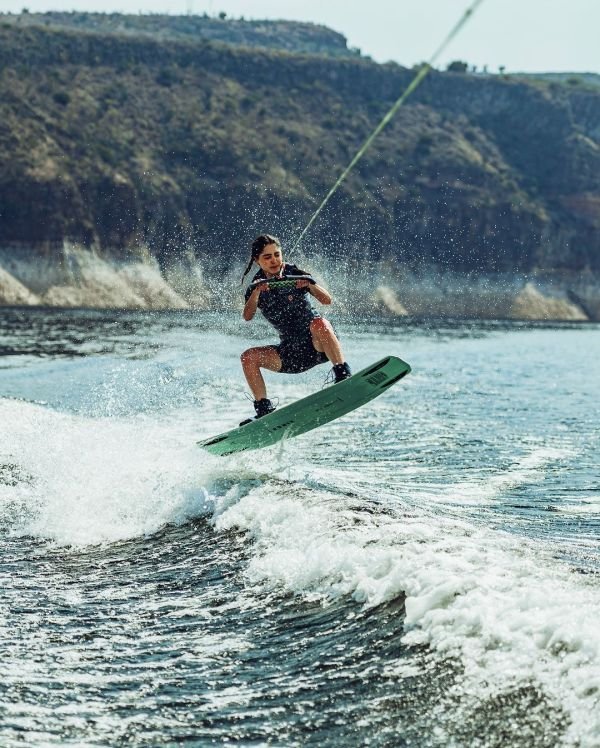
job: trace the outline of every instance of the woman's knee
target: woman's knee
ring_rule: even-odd
[[[310,327],[311,333],[321,336],[322,335],[333,334],[334,332],[332,327],[330,323],[326,319],[322,318],[317,318],[312,320]]]
[[[248,349],[241,354],[240,359],[243,368],[257,366],[259,358],[257,354],[257,349]]]
[[[265,368],[276,371],[280,370],[281,364],[280,358],[275,349],[271,347],[257,347],[248,349],[241,354],[240,358],[242,366],[244,370],[253,369]]]

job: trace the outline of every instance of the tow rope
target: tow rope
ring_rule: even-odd
[[[397,111],[410,95],[421,83],[431,70],[435,62],[448,45],[461,30],[483,0],[475,0],[456,24],[429,60],[419,70],[409,85],[384,116],[356,153],[348,165],[340,175],[306,225],[293,247],[292,251],[296,249],[314,222],[330,199],[368,149],[376,137],[391,120]]]

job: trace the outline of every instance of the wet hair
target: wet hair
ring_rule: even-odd
[[[251,249],[251,255],[250,260],[242,276],[242,284],[245,277],[250,271],[254,262],[256,261],[264,249],[271,244],[274,244],[277,248],[281,248],[281,244],[278,238],[268,234],[261,234],[252,242]]]

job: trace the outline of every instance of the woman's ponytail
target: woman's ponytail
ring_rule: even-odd
[[[242,286],[246,276],[250,271],[254,262],[254,257],[251,256],[250,260],[242,276],[241,281]]]

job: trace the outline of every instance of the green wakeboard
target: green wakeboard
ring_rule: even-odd
[[[388,356],[358,372],[342,382],[330,386],[299,400],[278,409],[267,415],[226,432],[199,442],[199,446],[216,455],[226,455],[246,450],[253,450],[270,446],[282,440],[302,434],[336,419],[363,405],[381,394],[411,371],[411,367],[405,362],[395,356]]]

